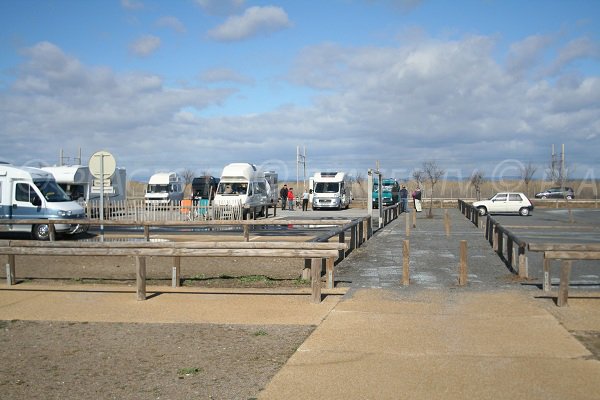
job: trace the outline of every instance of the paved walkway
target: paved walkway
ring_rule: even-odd
[[[290,359],[261,394],[261,399],[484,399],[522,398],[527,399],[600,399],[600,362],[591,358],[590,352],[570,334],[548,310],[552,300],[533,298],[537,292],[514,283],[509,272],[493,253],[479,231],[455,211],[451,211],[452,235],[446,238],[441,211],[435,219],[426,219],[420,213],[416,228],[410,231],[411,263],[411,286],[400,287],[402,263],[402,240],[406,239],[404,219],[394,222],[378,233],[377,237],[338,266],[336,280],[351,288],[342,301],[335,306],[315,331]],[[469,241],[469,285],[465,288],[457,287],[459,242],[462,238]],[[583,304],[588,329],[600,330],[600,313],[595,305]],[[575,313],[583,311],[572,304],[570,308]]]

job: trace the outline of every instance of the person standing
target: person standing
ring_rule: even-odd
[[[309,192],[305,187],[305,189],[302,196],[302,211],[307,211],[308,209],[309,196]]]
[[[286,184],[284,184],[280,191],[280,195],[282,206],[282,208],[280,209],[285,210],[286,208],[286,203],[288,196],[288,189]]]
[[[291,211],[295,210],[294,209],[294,203],[295,199],[292,186],[290,187],[288,191],[288,209]]]
[[[412,195],[414,202],[415,211],[417,212],[421,212],[422,210],[421,201],[421,197],[422,195],[420,187],[417,187],[415,191],[414,191]]]
[[[401,213],[404,212],[408,212],[408,190],[407,190],[405,185],[402,185],[401,190],[399,191],[401,203]]]

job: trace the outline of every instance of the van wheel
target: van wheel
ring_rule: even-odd
[[[572,196],[571,195],[567,195],[566,198],[568,200],[572,200]]]
[[[37,224],[39,225],[34,225],[32,229],[32,235],[33,239],[37,240],[48,241],[50,236],[49,231],[49,225],[45,224]]]

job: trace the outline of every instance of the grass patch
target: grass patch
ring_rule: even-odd
[[[257,336],[268,336],[268,333],[262,329],[257,331],[252,335]]]
[[[192,367],[188,368],[182,368],[177,371],[177,374],[180,376],[190,376],[199,374],[202,370],[201,368],[195,367]]]
[[[310,281],[305,279],[299,278],[295,279],[293,282],[294,285],[302,286],[300,285],[306,285],[310,284]]]
[[[268,277],[263,275],[250,275],[246,276],[242,276],[238,278],[239,281],[243,283],[263,282],[267,282],[272,280]]]

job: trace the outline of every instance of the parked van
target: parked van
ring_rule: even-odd
[[[388,206],[396,204],[399,202],[399,197],[400,185],[395,179],[391,178],[383,178],[382,181],[382,186],[381,190],[383,206]],[[372,196],[373,200],[373,208],[378,208],[378,202],[379,182],[374,180],[373,185],[373,191]]]
[[[257,169],[254,164],[244,163],[232,163],[225,166],[222,173],[213,204],[217,207],[228,206],[234,207],[238,205],[242,208],[242,218],[246,219],[253,214],[265,215],[269,207],[276,207],[277,197],[277,173],[270,171],[266,173]],[[269,180],[265,177],[268,176]]]
[[[33,238],[39,240],[49,240],[48,224],[27,225],[19,224],[6,224],[12,220],[35,219],[51,220],[56,219],[86,219],[84,208],[68,196],[57,183],[52,174],[41,169],[26,167],[18,167],[8,164],[0,164],[0,231],[23,232],[30,232]],[[89,226],[76,224],[58,224],[54,226],[56,233],[73,234],[85,232]]]
[[[315,210],[323,208],[335,208],[339,209],[348,208],[352,200],[351,187],[351,183],[345,172],[316,172],[313,177],[313,193],[312,208]]]
[[[182,181],[179,175],[174,172],[162,172],[154,174],[150,177],[145,195],[145,201],[146,205],[164,206],[179,203],[183,200],[184,193],[184,189]]]
[[[101,183],[99,179],[94,177],[91,173],[88,166],[77,165],[63,166],[42,167],[42,169],[51,173],[60,187],[70,196],[72,200],[81,201],[99,200],[101,189]],[[108,201],[126,200],[127,196],[126,185],[126,172],[125,168],[116,168],[112,176],[104,182],[104,196]]]

